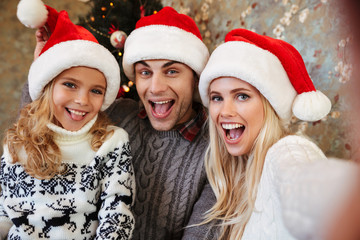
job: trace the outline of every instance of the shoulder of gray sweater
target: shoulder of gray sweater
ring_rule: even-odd
[[[114,102],[105,112],[115,125],[120,125],[118,124],[124,120],[124,119],[130,115],[136,115],[139,111],[139,102],[136,101],[132,99],[126,98],[119,98],[114,101]]]

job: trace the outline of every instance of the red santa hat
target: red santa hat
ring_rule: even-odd
[[[119,65],[115,58],[106,48],[99,44],[95,37],[83,27],[73,24],[70,20],[66,11],[62,11],[58,12],[54,9],[46,5],[40,0],[21,0],[18,5],[17,12],[18,19],[26,26],[33,28],[37,28],[45,26],[50,35],[38,58],[32,64],[29,71],[28,79],[30,95],[33,101],[39,97],[44,87],[58,75],[65,70],[77,66],[83,66],[97,69],[103,73],[107,81],[107,85],[103,104],[101,110],[105,110],[116,98],[120,85],[120,70]]]
[[[200,95],[205,106],[209,104],[208,88],[212,80],[221,77],[235,77],[247,82],[259,90],[262,95],[268,100],[281,119],[289,120],[293,113],[298,118],[305,121],[315,121],[319,120],[328,114],[331,108],[331,102],[324,94],[315,88],[306,68],[300,53],[291,45],[284,41],[261,35],[245,29],[235,29],[228,33],[225,38],[225,42],[214,50],[200,78],[199,87]]]
[[[193,19],[186,15],[177,13],[172,7],[165,7],[157,13],[149,16],[143,17],[137,22],[135,30],[133,30],[126,40],[124,48],[123,65],[124,71],[127,77],[132,80],[135,80],[134,67],[134,63],[144,60],[159,59],[166,59],[180,62],[185,64],[195,71],[199,76],[205,66],[209,56],[208,50],[202,39],[199,29]]]

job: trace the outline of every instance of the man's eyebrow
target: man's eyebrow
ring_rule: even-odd
[[[144,61],[139,61],[135,63],[137,64],[141,64],[147,67],[151,67]]]
[[[174,64],[181,63],[177,61],[170,61],[166,63],[161,67],[164,68],[168,67]]]

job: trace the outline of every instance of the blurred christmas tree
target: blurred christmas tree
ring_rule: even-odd
[[[146,0],[143,2],[140,0],[89,0],[87,4],[91,4],[91,9],[87,15],[79,18],[79,25],[81,25],[87,29],[96,37],[100,44],[107,48],[116,58],[121,68],[121,87],[118,96],[128,97],[129,98],[138,99],[135,84],[126,77],[122,69],[122,62],[123,48],[126,38],[135,28],[136,22],[143,16],[154,14],[162,8],[161,2],[157,0]],[[81,0],[85,2],[87,0]]]

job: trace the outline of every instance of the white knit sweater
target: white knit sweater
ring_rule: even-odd
[[[134,220],[131,210],[135,193],[134,184],[135,184],[127,133],[121,128],[110,126],[114,130],[114,134],[106,140],[97,152],[93,151],[90,146],[92,136],[88,133],[97,118],[95,118],[78,131],[71,132],[52,124],[47,126],[56,133],[55,140],[61,151],[63,162],[67,167],[68,171],[64,174],[48,180],[40,180],[28,175],[20,164],[13,164],[6,145],[1,159],[0,180],[2,190],[0,200],[0,239],[7,234],[9,239],[39,239],[43,238],[56,239],[95,239],[122,239],[127,239],[131,237],[134,226]]]
[[[303,137],[297,136],[287,136],[280,140],[270,148],[266,156],[262,174],[255,203],[255,208],[245,229],[242,240],[264,240],[321,239],[321,236],[326,227],[326,219],[328,219],[348,192],[351,186],[351,182],[355,173],[355,169],[353,165],[343,160],[327,159],[320,149],[312,142]]]

